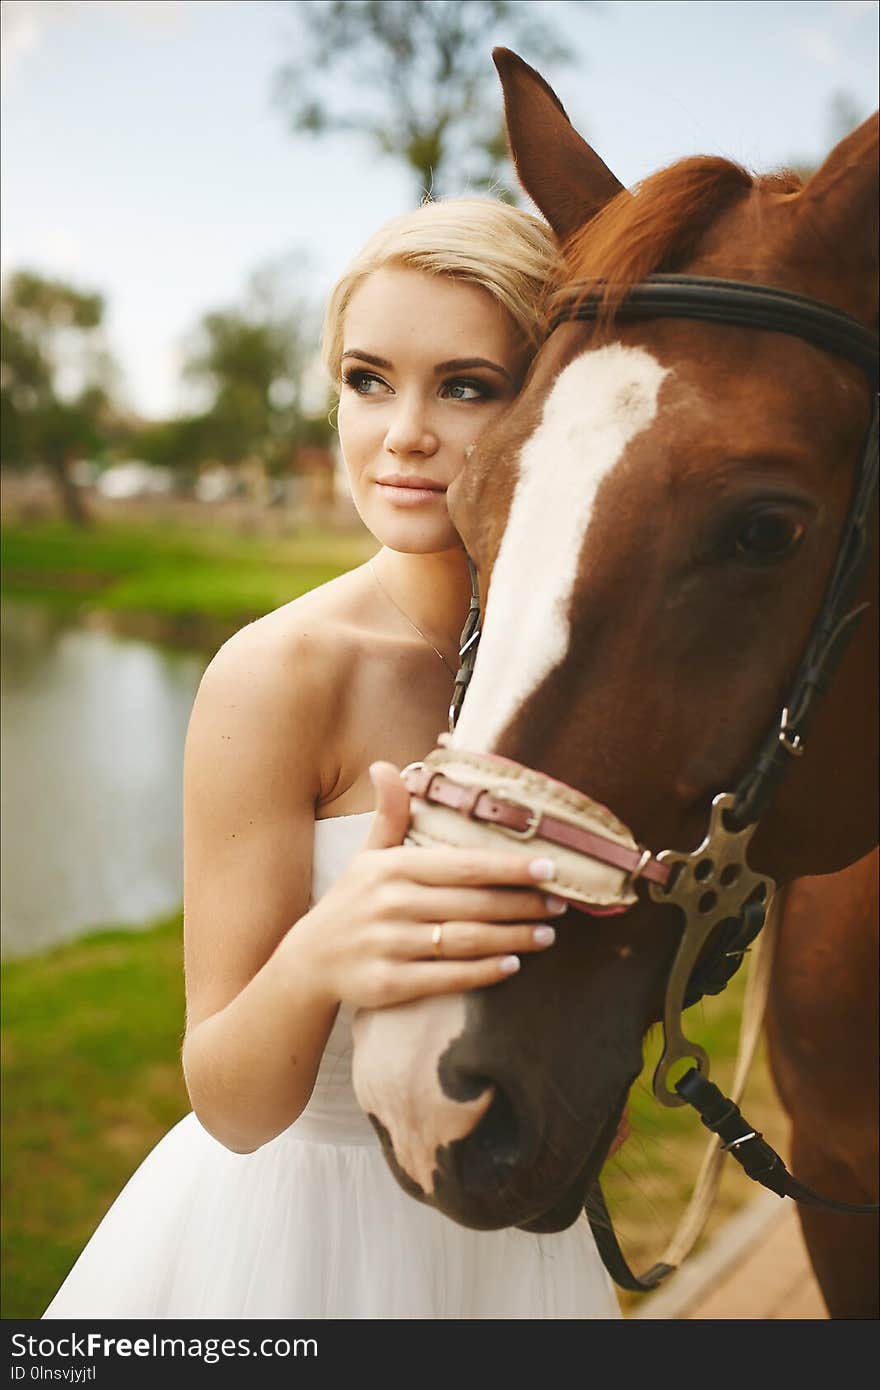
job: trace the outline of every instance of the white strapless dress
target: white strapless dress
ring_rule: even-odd
[[[96,1231],[43,1316],[52,1319],[261,1319],[281,1318],[472,1319],[619,1318],[619,1305],[584,1216],[565,1232],[539,1236],[516,1230],[480,1232],[463,1228],[406,1195],[389,1172],[370,1123],[357,1104],[351,1084],[351,1015],[340,1009],[307,1108],[290,1128],[252,1154],[240,1155],[223,1148],[190,1113],[161,1140],[131,1178]],[[316,821],[312,901],[327,891],[365,839],[371,813]]]

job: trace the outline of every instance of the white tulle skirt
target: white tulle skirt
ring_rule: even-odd
[[[619,1318],[614,1288],[601,1263],[586,1218],[559,1234],[538,1236],[516,1230],[481,1232],[467,1230],[403,1193],[388,1169],[370,1122],[358,1106],[351,1083],[352,1052],[351,1011],[342,1006],[331,1031],[308,1106],[289,1129],[250,1155],[233,1154],[210,1136],[190,1113],[155,1147],[120,1194],[43,1316],[55,1319],[259,1319],[292,1318],[388,1319]],[[312,902],[324,895],[362,843],[372,813],[319,820],[315,825]]]
[[[374,1136],[351,1142],[316,1137],[300,1122],[253,1154],[235,1155],[213,1139],[190,1113],[156,1146],[120,1194],[47,1310],[45,1318],[246,1319],[273,1318],[414,1319],[579,1318],[606,1319],[620,1317],[616,1298],[584,1217],[566,1232],[541,1237],[520,1231],[478,1232],[464,1229],[403,1193],[389,1171]]]

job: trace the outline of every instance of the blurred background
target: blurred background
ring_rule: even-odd
[[[209,657],[236,628],[368,557],[376,547],[353,513],[330,419],[334,396],[316,357],[323,303],[334,281],[378,224],[432,195],[491,194],[523,202],[505,154],[500,90],[489,53],[496,43],[513,48],[550,80],[577,128],[628,186],[682,155],[719,153],[760,172],[787,165],[806,173],[877,104],[877,4],[872,0],[687,0],[342,0],[4,0],[2,7],[2,730],[2,890],[5,1078],[6,1316],[37,1316],[125,1176],[186,1105],[177,1058],[182,1027],[180,757],[192,699]],[[635,1202],[634,1241],[661,1240],[685,1131],[659,1134],[646,1106],[641,1135],[622,1150],[618,1198]],[[736,996],[705,1022],[720,1049],[733,1050]],[[756,1100],[772,1115],[773,1095],[764,1076]]]

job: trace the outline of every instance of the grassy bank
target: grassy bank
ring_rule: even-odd
[[[5,963],[2,972],[2,1039],[4,1118],[2,1141],[3,1203],[3,1317],[38,1317],[114,1196],[149,1149],[188,1108],[178,1063],[184,1018],[181,925],[178,917],[144,932],[114,931],[91,935],[33,958]]]
[[[201,622],[228,629],[240,626],[362,562],[375,551],[375,542],[364,532],[343,532],[304,527],[289,537],[245,536],[213,524],[174,523],[148,524],[116,519],[83,531],[61,522],[5,525],[0,532],[0,560],[4,593],[10,596],[36,597],[74,607],[84,606],[119,614],[141,614],[164,621],[171,627]]]
[[[150,1148],[188,1108],[178,1064],[184,1016],[180,919],[174,918],[145,931],[100,932],[31,959],[5,964],[2,988],[4,1098],[3,1161],[3,1318],[39,1316],[107,1207]],[[659,1257],[688,1198],[704,1144],[703,1132],[693,1114],[660,1108],[650,1096],[651,1060],[631,1097],[632,1137],[607,1167],[603,1185],[624,1249],[638,1269]],[[742,983],[687,1014],[688,1030],[708,1048],[719,1085],[731,1078]],[[777,1145],[785,1132],[762,1059],[754,1068],[744,1112]],[[730,1163],[710,1231],[756,1191]],[[636,1300],[623,1296],[627,1308]]]

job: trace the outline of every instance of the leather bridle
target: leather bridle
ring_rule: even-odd
[[[686,922],[668,981],[664,1009],[664,1050],[654,1077],[654,1095],[664,1106],[692,1105],[749,1175],[781,1196],[843,1212],[876,1213],[879,1207],[826,1200],[793,1179],[779,1156],[708,1079],[709,1059],[704,1050],[683,1036],[680,1013],[703,994],[721,992],[764,924],[775,887],[772,878],[755,873],[747,863],[747,848],[762,815],[793,760],[803,755],[810,720],[867,605],[851,607],[866,567],[878,479],[878,337],[852,317],[811,298],[772,287],[685,275],[657,274],[628,289],[612,307],[616,323],[657,318],[689,319],[789,334],[853,363],[869,377],[873,400],[872,414],[832,574],[784,707],[774,720],[751,767],[734,790],[715,796],[705,840],[691,854],[668,850],[640,856],[642,871],[649,862],[648,890],[655,901],[680,907]],[[434,768],[419,764],[406,772],[414,796],[442,803],[474,819],[507,821],[508,833],[515,833],[517,807],[511,810],[509,797],[497,796],[498,815],[491,814],[492,787],[461,787]],[[674,1267],[660,1263],[639,1278],[631,1273],[617,1244],[597,1181],[586,1206],[601,1255],[617,1283],[641,1292],[655,1287]],[[583,282],[567,286],[550,301],[550,333],[565,321],[597,321],[606,314],[607,286]],[[480,602],[475,569],[469,560],[474,594],[461,642],[461,663],[450,709],[450,729],[454,728],[473,670],[479,636]],[[672,1066],[686,1057],[697,1062],[670,1090],[666,1084]],[[518,806],[523,831],[538,824],[527,806]],[[712,936],[716,938],[709,956],[699,960]]]

